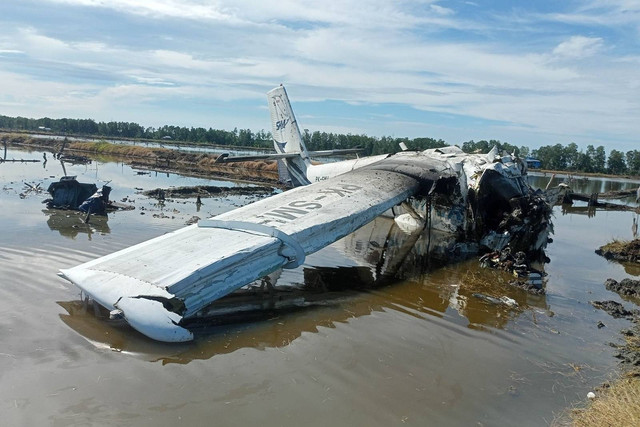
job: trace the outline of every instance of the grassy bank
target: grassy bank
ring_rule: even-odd
[[[640,372],[636,372],[630,373],[626,373],[620,378],[610,384],[601,387],[596,397],[584,409],[575,409],[571,415],[571,425],[578,427],[632,426],[640,426]]]
[[[617,356],[622,360],[621,369],[616,378],[602,385],[597,389],[591,399],[587,399],[583,404],[568,411],[552,423],[553,426],[598,427],[631,427],[640,426],[640,327],[638,323],[640,319],[636,318],[634,326],[631,330],[622,331],[626,342],[619,348],[620,352]]]

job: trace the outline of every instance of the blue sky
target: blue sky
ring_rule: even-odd
[[[385,0],[312,1],[308,0],[4,0],[0,5],[0,113],[7,116],[92,118],[98,121],[133,121],[145,126],[175,125],[225,129],[242,128],[270,130],[265,92],[283,82],[286,87],[302,129],[383,136],[432,137],[455,145],[468,140],[494,139],[534,148],[544,145],[575,142],[583,149],[589,144],[620,150],[640,149],[640,0],[533,1]]]

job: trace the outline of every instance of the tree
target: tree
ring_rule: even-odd
[[[593,166],[594,172],[598,172],[601,173],[606,171],[605,167],[606,163],[606,154],[603,146],[598,146],[595,151],[594,157],[592,162]]]
[[[566,162],[566,169],[576,171],[579,159],[579,152],[577,144],[571,142],[564,150],[564,154]]]
[[[626,173],[627,167],[624,158],[624,154],[620,151],[613,149],[615,150],[611,150],[607,163],[609,173],[617,175]]]
[[[540,160],[543,166],[548,169],[557,170],[565,170],[567,166],[566,156],[564,147],[560,144],[557,144],[553,146],[543,146],[533,151],[533,156]]]
[[[626,162],[627,168],[629,173],[633,175],[640,175],[640,151],[636,150],[626,152]]]

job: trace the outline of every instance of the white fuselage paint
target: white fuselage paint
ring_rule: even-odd
[[[377,162],[386,158],[390,155],[385,154],[384,155],[380,155],[341,161],[308,166],[306,175],[309,181],[312,183],[323,181],[328,179]]]

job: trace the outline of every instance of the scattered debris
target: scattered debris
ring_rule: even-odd
[[[543,286],[543,277],[547,274],[531,267],[526,259],[526,255],[522,250],[512,255],[509,245],[500,251],[489,252],[480,257],[480,263],[483,267],[503,270],[511,273],[517,278],[509,282],[510,285],[515,286],[533,294],[544,294],[545,290]]]
[[[43,190],[40,186],[40,183],[35,184],[37,185],[32,185],[28,183],[24,182],[26,188],[25,191],[21,192],[18,196],[22,199],[26,199],[25,198],[32,193],[36,194],[40,194]]]
[[[598,321],[597,325],[598,329],[600,329],[606,326],[602,321]]]
[[[75,155],[61,154],[56,157],[55,153],[53,158],[56,158],[67,163],[74,164],[91,164],[92,160],[88,157],[87,156]]]
[[[186,225],[191,225],[197,223],[201,218],[198,216],[193,216],[188,220],[186,221]]]
[[[479,293],[473,293],[472,296],[480,299],[492,304],[497,305],[504,305],[510,307],[518,307],[518,303],[513,299],[506,296],[499,297],[493,297],[485,294]]]

